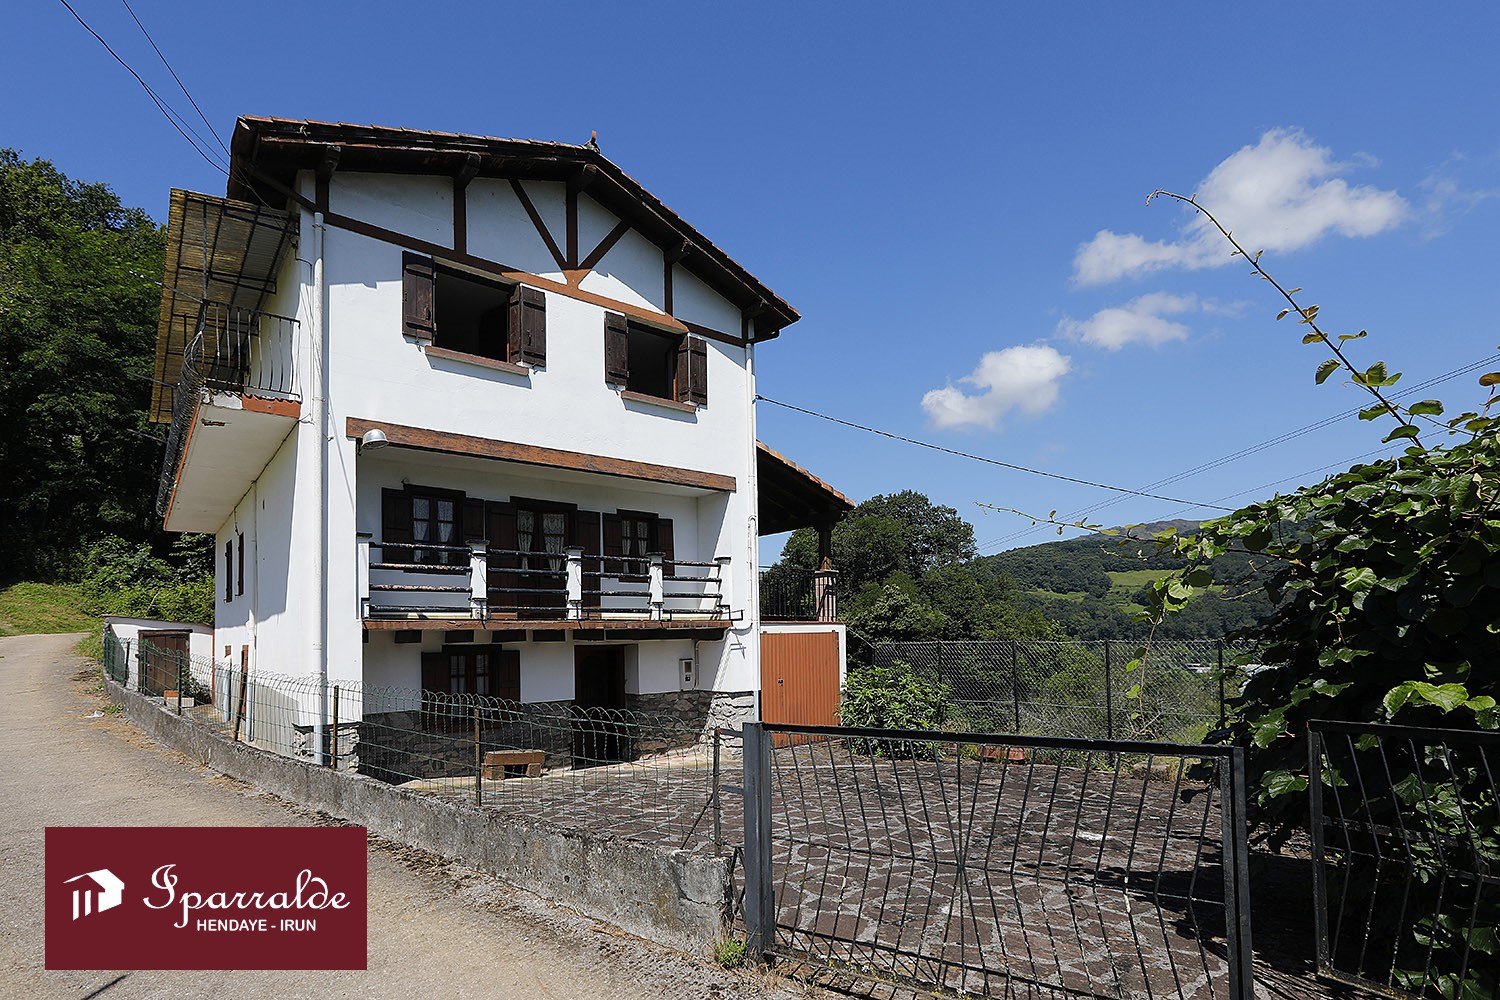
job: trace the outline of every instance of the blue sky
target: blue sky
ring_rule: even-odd
[[[1089,480],[1225,507],[1307,482],[1380,448],[1377,427],[1347,418],[1256,451],[1256,446],[1363,404],[1350,385],[1312,383],[1321,349],[1302,345],[1293,321],[1273,322],[1281,303],[1175,204],[1144,199],[1156,187],[1201,195],[1288,286],[1303,286],[1331,332],[1369,331],[1354,356],[1406,373],[1401,389],[1500,353],[1494,233],[1500,220],[1499,11],[1494,4],[1257,4],[754,4],[256,4],[253,8],[136,0],[134,8],[221,135],[242,112],[581,142],[597,129],[603,151],[799,309],[805,318],[757,354],[763,395],[945,447]],[[164,219],[169,187],[222,192],[224,179],[175,132],[132,79],[56,0],[21,0],[6,17],[10,42],[0,70],[0,143],[52,161],[74,178],[109,182],[125,201]],[[913,487],[974,521],[983,552],[1056,537],[978,503],[1068,516],[1116,495],[916,448],[761,403],[761,438],[857,499]],[[74,7],[171,103],[192,112],[119,0],[78,0]],[[1212,508],[1128,497],[1090,515],[1109,524],[1212,513]],[[1416,396],[1472,406],[1485,367]],[[1212,463],[1214,467],[1155,489],[1151,485]]]

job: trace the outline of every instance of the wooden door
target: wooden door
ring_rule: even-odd
[[[577,646],[575,650],[575,686],[573,732],[573,755],[575,768],[632,759],[632,742],[625,716],[625,689],[624,646]]]
[[[825,726],[838,725],[840,662],[838,634],[834,631],[786,633],[761,633],[762,722]]]
[[[152,696],[160,696],[168,689],[178,689],[179,668],[184,676],[188,676],[189,632],[180,630],[144,630],[138,633],[140,670],[138,683],[141,693]]]

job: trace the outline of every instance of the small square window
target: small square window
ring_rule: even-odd
[[[507,286],[496,284],[455,272],[437,269],[435,279],[433,344],[437,347],[465,354],[501,361],[511,361],[508,318],[511,289]]]

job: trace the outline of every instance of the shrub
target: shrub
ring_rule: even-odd
[[[896,661],[889,666],[866,667],[850,674],[844,687],[839,715],[841,725],[856,728],[898,729],[938,729],[943,725],[952,693],[947,684],[921,677],[904,661]],[[857,739],[850,742],[853,752],[894,758],[907,757],[935,758],[939,749],[938,744],[910,741]]]

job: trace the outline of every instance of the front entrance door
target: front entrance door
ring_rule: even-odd
[[[625,712],[625,648],[617,646],[577,646],[575,650],[575,687],[573,733],[574,767],[584,767],[632,759],[632,742]]]

